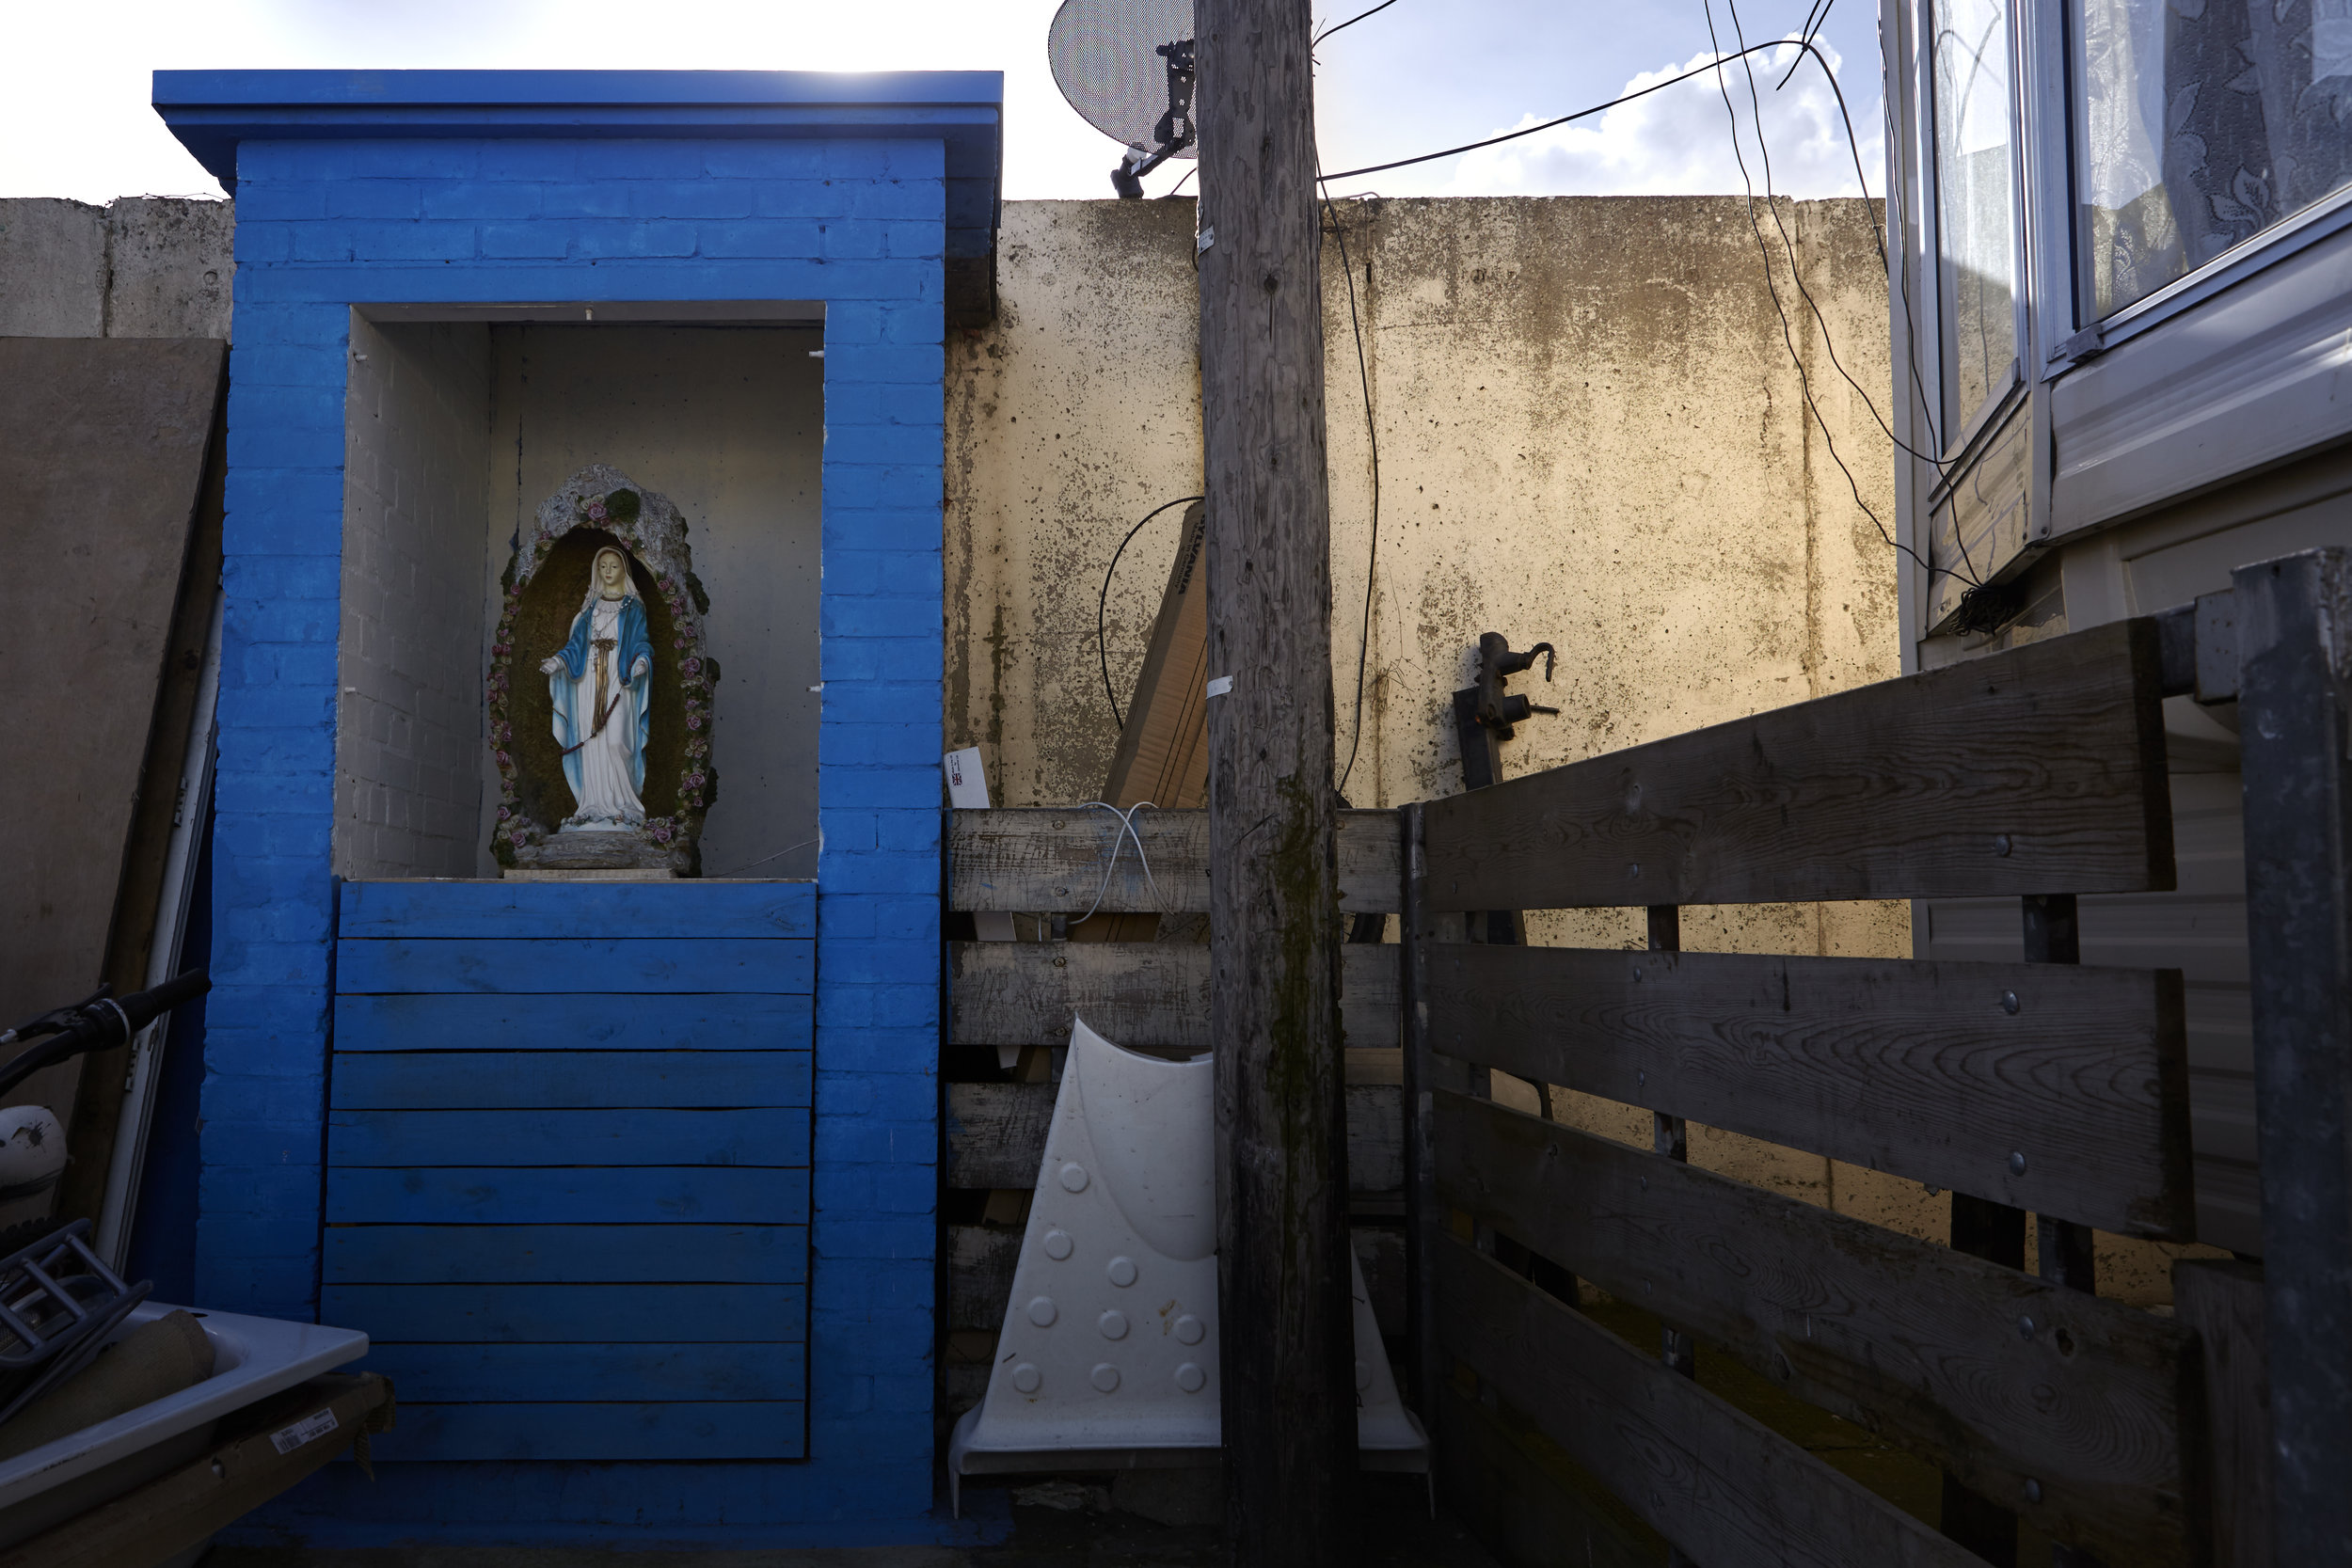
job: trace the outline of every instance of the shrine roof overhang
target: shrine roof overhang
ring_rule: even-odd
[[[180,141],[233,198],[238,145],[247,140],[479,138],[905,138],[941,141],[945,145],[946,254],[952,260],[992,255],[1001,196],[1003,77],[1000,71],[834,72],[797,71],[156,71],[152,104]]]

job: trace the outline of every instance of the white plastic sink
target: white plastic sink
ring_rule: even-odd
[[[223,1416],[367,1354],[368,1336],[355,1330],[189,1308],[199,1320],[214,1346],[215,1370],[211,1377],[187,1388],[0,1463],[0,1542],[20,1530],[27,1515],[48,1511],[18,1507],[72,1481],[209,1426]],[[151,1301],[138,1306],[109,1338],[115,1339],[178,1308]]]

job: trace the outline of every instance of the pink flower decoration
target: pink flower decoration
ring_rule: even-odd
[[[697,714],[690,713],[686,722],[691,730],[700,730],[702,723],[701,717]]]
[[[496,752],[496,759],[501,768],[511,767],[512,760],[508,752],[502,750]]]
[[[607,515],[607,510],[600,500],[591,500],[586,507],[586,515],[593,520],[603,520]]]

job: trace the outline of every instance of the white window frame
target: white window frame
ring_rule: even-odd
[[[2026,400],[2033,453],[2026,545],[1991,568],[2010,576],[2039,551],[2352,436],[2352,399],[2327,398],[2322,384],[2352,369],[2352,186],[2336,192],[2092,325],[2078,318],[2070,0],[2010,0],[2019,378],[2007,394],[1991,394],[1954,429],[1943,430],[1944,321],[1933,97],[1933,0],[1887,0],[1881,17],[1889,118],[1887,239],[1891,265],[1911,269],[1911,309],[1889,279],[1899,433],[1918,451],[1937,450],[1944,466],[1898,453],[1902,537],[1925,556],[1936,504],[1987,451],[1985,436]],[[1906,559],[1905,657],[1926,628],[1928,573]],[[1920,385],[1931,392],[1932,418],[1919,407]]]

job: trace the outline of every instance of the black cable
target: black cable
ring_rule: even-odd
[[[1543,123],[1439,151],[1322,176],[1322,181],[1340,180],[1421,164],[1516,139],[1589,117],[1676,85],[1704,75],[1717,68],[1713,63]],[[1794,45],[1819,57],[1819,52],[1812,44],[1800,42]],[[1822,67],[1836,91],[1836,77],[1823,59]],[[1753,53],[1782,46],[1781,42],[1755,46]],[[1841,92],[1839,98],[1841,113],[1845,112]],[[1851,120],[1847,126],[1851,139]]]
[[[1867,389],[1849,372],[1838,357],[1830,326],[1822,310],[1804,281],[1792,239],[1774,198],[1769,147],[1762,122],[1760,97],[1745,44],[1743,28],[1737,15],[1736,0],[1725,0],[1735,30],[1735,40],[1740,47],[1740,56],[1751,97],[1752,114],[1764,173],[1765,199],[1782,241],[1793,283],[1814,318],[1832,365],[1853,391],[1891,444],[1905,454],[1933,466],[1940,476],[1947,472],[1947,466],[1938,457],[1921,452],[1895,435],[1887,420],[1880,414]],[[1751,225],[1763,254],[1766,280],[1778,312],[1782,305],[1772,278],[1770,251],[1755,217],[1755,195],[1739,145],[1737,120],[1727,91],[1718,80],[1732,122],[1735,159],[1739,162],[1747,194]],[[1808,406],[1823,430],[1825,443],[1843,472],[1845,465],[1837,457],[1809,388],[1809,382],[1800,361],[1798,366]],[[1982,587],[1982,580],[1956,530],[1955,534],[1966,580],[1974,587]],[[1716,40],[1709,5],[1707,9],[1711,43]],[[1782,315],[1785,342],[1789,338],[1786,315]],[[1907,546],[1898,546],[1917,562],[1917,554]],[[1883,242],[1878,244],[1883,268],[1884,255]],[[1857,179],[1861,179],[1857,147],[1856,150]],[[1796,356],[1792,341],[1788,343],[1793,362]],[[1867,200],[1867,182],[1860,184]],[[1801,54],[1797,62],[1792,62],[1791,70],[1804,58]],[[1886,533],[1883,524],[1879,524],[1883,537]],[[1878,233],[1873,227],[1874,242]],[[1879,521],[1872,514],[1874,525]],[[1850,487],[1853,483],[1849,473]]]
[[[1536,125],[1443,150],[1317,178],[1327,182],[1421,164],[1512,140],[1578,120],[1720,69],[1726,61],[1787,45],[1819,64],[1836,102],[1862,196],[1868,198],[1867,177],[1859,153],[1859,142],[1836,74],[1810,38],[1742,47],[1736,55],[1719,55],[1714,62],[1611,100]],[[1916,341],[1916,323],[1910,296],[1908,253],[1900,273],[1896,273],[1887,255],[1883,236],[1874,225],[1871,237],[1883,267],[1895,277],[1912,342]],[[1931,439],[1941,446],[1934,409],[1919,374],[1916,353],[1906,350],[1906,359],[1922,415]],[[1871,404],[1873,417],[1899,450],[1946,472],[1947,466],[1939,458],[1923,453],[1898,438]],[[1890,178],[1888,202],[1899,223],[1903,222],[1903,201],[1895,193],[1901,183]],[[1882,99],[1886,130],[1892,145],[1891,101],[1883,90]]]
[[[1912,546],[1896,539],[1861,494],[1857,481],[1836,449],[1833,436],[1811,390],[1809,375],[1793,341],[1793,331],[1772,277],[1771,253],[1755,213],[1755,190],[1740,140],[1736,111],[1721,69],[1727,59],[1743,60],[1756,50],[1742,44],[1735,55],[1723,55],[1712,17],[1711,0],[1702,0],[1710,40],[1710,52],[1716,55],[1714,71],[1732,133],[1733,151],[1741,175],[1752,230],[1759,248],[1767,288],[1782,328],[1785,346],[1799,377],[1801,394],[1810,414],[1822,434],[1826,451],[1846,479],[1858,507],[1868,516],[1884,543],[1929,571],[1933,569]],[[1762,135],[1759,107],[1757,124],[1760,148]],[[1859,172],[1858,143],[1855,150]],[[1834,88],[1836,76],[1830,73]]]
[[[1380,4],[1375,6],[1344,22],[1335,24],[1313,36],[1311,41],[1311,49],[1334,34],[1387,8],[1395,4],[1397,0],[1383,0]]]
[[[1123,730],[1123,719],[1119,710],[1108,672],[1105,625],[1107,593],[1120,560],[1127,546],[1146,524],[1166,511],[1177,506],[1205,499],[1202,496],[1191,496],[1166,503],[1148,514],[1127,533],[1115,552],[1106,570],[1098,604],[1098,647],[1105,693],[1113,714],[1115,731]]]
[[[1351,320],[1364,403],[1371,467],[1371,530],[1349,757],[1336,785],[1343,796],[1360,744],[1370,624],[1375,589],[1378,544],[1380,486],[1377,437],[1352,268],[1345,245],[1344,227],[1325,186],[1324,204],[1337,238],[1348,295]]]
[[[1818,36],[1826,24],[1829,12],[1835,2],[1830,0],[1823,4],[1816,0],[1819,9],[1818,17],[1810,11],[1804,24],[1799,30],[1799,41],[1807,42]],[[1804,58],[1801,55],[1797,59],[1793,60],[1781,81],[1775,87],[1776,91],[1786,87]]]

